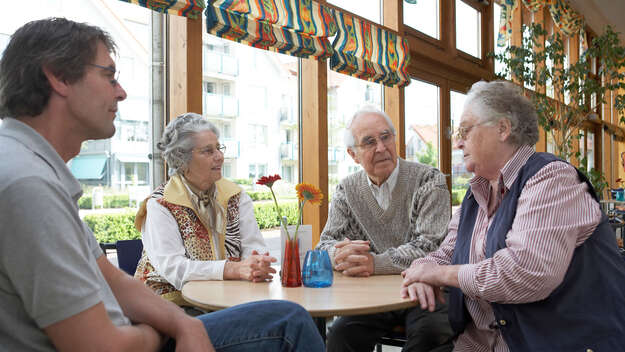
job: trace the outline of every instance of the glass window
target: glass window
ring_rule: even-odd
[[[381,0],[329,0],[327,2],[350,12],[357,15],[376,23],[381,23]]]
[[[467,171],[464,162],[463,154],[462,150],[456,148],[456,144],[455,135],[452,135],[452,158],[451,162],[452,176],[452,205],[455,206],[460,205],[469,186],[469,182],[473,175],[473,174]],[[464,103],[466,99],[466,94],[461,93],[454,91],[450,91],[450,105],[451,125],[454,131],[458,128],[464,107]]]
[[[223,39],[204,33],[203,80],[205,84],[211,82],[215,84],[213,92],[204,92],[204,116],[218,127],[221,132],[220,142],[226,146],[223,176],[236,182],[248,192],[267,192],[268,188],[254,184],[261,176],[280,174],[282,178],[273,188],[280,203],[287,199],[292,202],[295,196],[295,185],[299,180],[299,135],[298,58],[252,47]],[[277,231],[261,228],[262,232],[268,240]]]
[[[587,131],[586,143],[586,153],[588,165],[588,169],[594,168],[596,167],[595,162],[595,133],[591,131]]]
[[[497,44],[499,31],[501,10],[501,6],[495,2],[493,6],[494,10],[494,18],[493,22],[494,26],[493,30],[494,36],[494,51],[496,55],[500,55],[504,54],[506,49],[510,44],[510,40],[508,39],[503,47],[499,47]],[[495,74],[499,75],[503,75],[505,65],[501,62],[495,59]],[[504,79],[510,79],[509,73]],[[508,57],[510,55],[505,55]]]
[[[344,141],[344,132],[347,124],[355,112],[365,105],[371,105],[383,111],[382,100],[382,88],[380,84],[359,79],[333,71],[328,68],[328,173],[329,191],[333,192],[339,181],[351,173],[351,170],[357,169],[357,165],[347,153],[346,147]]]
[[[404,88],[405,100],[405,128],[406,160],[415,161],[430,165],[439,168],[439,162],[438,154],[439,146],[439,92],[440,90],[438,86],[421,81],[413,79],[410,85]]]
[[[24,11],[24,3],[17,1],[3,2],[0,14],[0,53],[3,52],[12,34],[20,27],[30,21],[52,17],[65,17],[72,20],[98,26],[108,32],[117,44],[117,56],[113,56],[120,73],[119,80],[122,87],[126,90],[127,99],[119,104],[119,108],[115,121],[116,132],[113,138],[106,140],[94,140],[84,142],[79,155],[67,164],[78,179],[84,191],[84,197],[90,196],[94,187],[101,186],[105,195],[128,193],[128,183],[136,182],[150,189],[148,168],[150,161],[147,157],[151,150],[149,125],[151,121],[151,66],[152,62],[151,33],[153,11],[136,5],[116,0],[35,0],[28,3],[28,10]],[[85,172],[81,167],[81,160],[93,160],[96,164],[97,172]],[[120,159],[130,160],[130,163],[119,163]]]
[[[413,28],[431,37],[438,39],[440,38],[439,33],[439,26],[440,0],[427,0],[423,1],[411,0],[403,0],[403,18],[404,24]]]
[[[456,48],[476,57],[481,58],[481,15],[479,11],[467,4],[461,0],[456,0]]]

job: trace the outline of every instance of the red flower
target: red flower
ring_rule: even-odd
[[[269,176],[262,176],[256,183],[256,184],[263,185],[267,186],[271,188],[273,186],[274,182],[281,179],[280,175],[276,174],[277,175]]]

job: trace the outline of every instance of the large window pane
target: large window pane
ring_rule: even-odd
[[[403,0],[403,18],[404,24],[432,37],[438,39],[440,38],[439,33],[439,20],[440,22],[439,14],[440,0],[413,1]]]
[[[438,156],[439,144],[439,87],[425,82],[413,79],[410,84],[405,89],[405,124],[406,160],[415,161],[430,165],[439,168],[439,160]]]
[[[203,106],[204,116],[221,130],[220,142],[227,146],[222,175],[243,187],[254,199],[255,206],[270,199],[269,188],[254,184],[261,176],[279,174],[283,180],[275,183],[273,187],[279,202],[284,206],[295,203],[295,186],[299,179],[298,58],[251,47],[204,33],[203,44]],[[273,256],[280,257],[279,228],[259,222],[261,229]]]
[[[456,47],[461,50],[473,56],[480,58],[481,56],[481,13],[461,0],[456,0]]]
[[[51,17],[61,17],[98,26],[110,33],[118,46],[117,57],[113,57],[120,72],[119,81],[127,93],[127,99],[119,104],[117,116],[115,120],[116,132],[112,139],[84,142],[79,155],[68,162],[68,166],[82,186],[84,193],[83,197],[79,202],[79,207],[90,209],[95,205],[102,207],[121,207],[136,206],[136,199],[144,199],[153,187],[150,183],[148,170],[150,161],[148,155],[151,149],[150,123],[151,117],[151,31],[152,11],[135,5],[116,0],[40,0],[28,2],[28,9],[25,11],[23,2],[15,1],[3,2],[3,8],[0,14],[0,53],[4,50],[10,36],[17,29],[29,21]],[[103,203],[95,204],[92,200],[95,193],[102,194]],[[81,210],[81,215],[85,214],[86,210]]]
[[[342,8],[352,13],[365,18],[373,22],[377,23],[381,23],[381,0],[330,0],[326,2]]]
[[[493,4],[494,12],[493,28],[494,38],[494,42],[495,46],[494,50],[496,55],[500,55],[504,54],[506,49],[510,44],[510,40],[508,39],[503,47],[498,46],[497,44],[499,32],[500,21],[501,9],[501,5],[495,3]],[[495,74],[502,76],[505,65],[501,62],[495,59]],[[508,79],[511,77],[508,75],[504,78]]]
[[[452,138],[452,204],[455,206],[460,204],[469,186],[469,181],[473,176],[473,174],[467,171],[464,162],[463,151],[455,147],[456,143],[455,134]],[[458,128],[466,99],[466,94],[461,93],[454,91],[450,91],[450,104],[451,124],[454,131]]]
[[[371,105],[383,111],[381,85],[338,73],[328,69],[328,169],[329,191],[333,192],[339,181],[348,175],[362,169],[347,153],[344,141],[344,132],[346,125],[357,110],[365,105]]]

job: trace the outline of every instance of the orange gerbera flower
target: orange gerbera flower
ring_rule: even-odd
[[[319,205],[323,199],[323,195],[320,189],[311,184],[305,183],[301,183],[296,186],[297,196],[300,201],[309,201],[313,204]]]

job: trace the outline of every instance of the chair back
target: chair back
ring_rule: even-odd
[[[116,242],[117,254],[119,268],[131,275],[134,276],[136,268],[141,256],[143,248],[142,241],[137,239],[133,240],[121,240]]]

